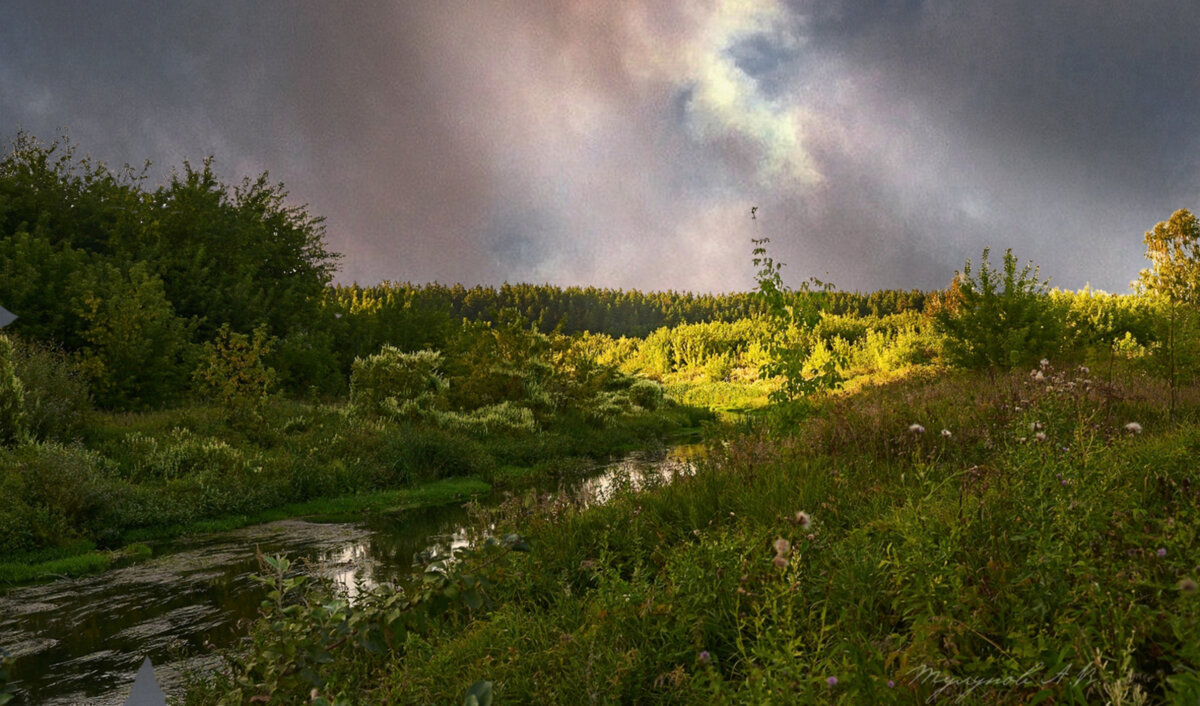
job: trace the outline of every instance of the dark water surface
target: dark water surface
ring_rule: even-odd
[[[235,644],[246,631],[238,623],[255,618],[264,590],[251,577],[258,570],[257,549],[266,554],[286,552],[293,559],[302,558],[353,590],[357,581],[371,584],[398,579],[411,571],[414,555],[431,547],[447,548],[465,542],[468,512],[463,505],[450,505],[373,518],[367,523],[326,523],[286,520],[218,534],[191,536],[156,549],[157,557],[137,564],[87,577],[0,592],[0,645],[15,657],[10,673],[18,695],[15,704],[123,704],[143,657],[151,657],[159,683],[168,694],[180,691],[183,670],[204,670],[216,664],[215,649]],[[622,484],[637,488],[654,478],[669,482],[676,473],[690,473],[701,446],[678,446],[659,454],[636,454],[598,467],[593,475],[571,486],[570,493],[583,502],[602,503]]]

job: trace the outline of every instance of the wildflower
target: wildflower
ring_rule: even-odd
[[[709,664],[711,661],[711,654],[706,650],[704,650],[699,653],[698,657],[698,661],[702,664]]]
[[[826,679],[828,686],[832,687],[837,685],[838,680],[835,676],[831,676]]]
[[[1061,481],[1061,485],[1065,486],[1068,485],[1068,480],[1066,479],[1062,479]]]
[[[1180,579],[1179,585],[1179,589],[1183,592],[1191,593],[1197,591],[1197,583],[1193,580],[1189,578]]]
[[[1037,382],[1045,382],[1045,377],[1042,371],[1038,369],[1035,373],[1033,377]]]
[[[796,512],[792,521],[792,524],[797,525],[806,530],[811,526],[811,518],[808,513],[801,511]]]
[[[1136,434],[1142,432],[1142,427],[1139,423],[1131,421],[1125,425],[1125,429],[1130,432]]]
[[[909,432],[916,434],[920,434],[924,433],[925,429],[921,424],[914,423],[909,426]]]
[[[1038,431],[1034,436],[1034,441],[1041,442],[1046,441],[1047,437],[1044,432]]]
[[[889,680],[886,685],[890,688],[894,688],[895,684],[894,680]]]
[[[1086,375],[1086,374],[1090,373],[1090,369],[1086,366],[1082,365],[1079,366],[1079,371],[1084,374]]]
[[[1030,424],[1031,431],[1040,431],[1044,429],[1044,425],[1039,421],[1036,421]]]
[[[776,566],[782,569],[787,563],[787,557],[791,550],[791,546],[789,541],[783,538],[778,538],[773,544],[776,555],[771,562]]]
[[[941,435],[945,438],[949,438],[952,436],[952,432],[950,430],[943,428],[941,431]]]
[[[1048,359],[1044,358],[1040,360],[1039,366],[1041,369],[1045,369],[1049,367],[1050,363]]]
[[[1164,548],[1159,548],[1156,553],[1159,558],[1165,558],[1167,554],[1167,550]]]

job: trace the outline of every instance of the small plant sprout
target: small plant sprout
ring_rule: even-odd
[[[917,423],[913,423],[908,428],[910,433],[917,434],[923,434],[925,430],[923,426]]]
[[[952,433],[949,429],[943,428],[940,433],[942,437],[947,438],[947,439],[952,437]]]
[[[1125,429],[1129,432],[1135,434],[1141,433],[1143,429],[1141,425],[1137,422],[1131,421],[1125,425]]]

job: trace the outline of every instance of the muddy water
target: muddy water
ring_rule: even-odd
[[[366,524],[281,521],[218,534],[188,537],[156,550],[160,557],[90,577],[14,589],[0,595],[0,645],[15,657],[10,673],[18,695],[15,704],[123,704],[142,658],[149,655],[161,686],[169,694],[179,691],[184,671],[209,669],[215,664],[214,650],[235,644],[244,632],[238,622],[254,619],[264,591],[251,577],[258,568],[256,549],[268,554],[286,552],[291,558],[302,558],[352,589],[356,582],[371,584],[407,576],[416,553],[433,548],[444,550],[465,539],[468,514],[463,506],[445,506],[375,518]],[[584,503],[603,503],[620,487],[638,488],[693,471],[692,460],[701,452],[698,446],[678,446],[663,454],[636,454],[597,468],[592,476],[572,485],[570,491]]]

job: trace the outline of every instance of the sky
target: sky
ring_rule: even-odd
[[[49,142],[64,130],[78,149],[114,166],[151,162],[151,180],[164,181],[184,161],[214,157],[219,174],[231,182],[266,172],[325,222],[329,248],[343,254],[337,282],[546,283],[660,290],[743,291],[754,287],[751,238],[766,236],[790,286],[815,275],[843,289],[940,288],[986,247],[1035,262],[1054,287],[1125,291],[1145,262],[1142,234],[1180,208],[1200,209],[1200,4],[1190,0],[461,0],[332,3],[234,0],[118,2],[7,0],[0,4],[0,139],[7,145],[20,129]]]

